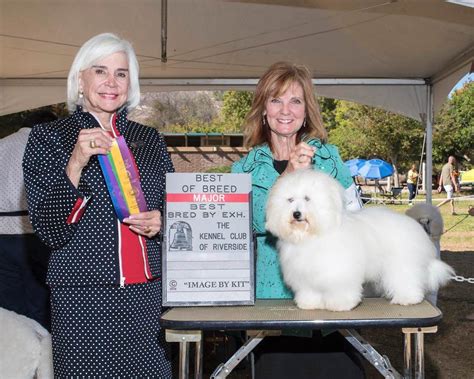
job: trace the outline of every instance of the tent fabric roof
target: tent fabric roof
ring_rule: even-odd
[[[235,86],[220,84],[213,79],[257,79],[268,66],[276,61],[285,60],[307,65],[317,79],[351,79],[374,78],[381,80],[376,84],[355,84],[335,85],[335,81],[315,86],[319,94],[377,105],[419,119],[426,107],[426,84],[433,84],[434,106],[438,109],[453,85],[466,73],[470,71],[474,60],[474,9],[437,0],[215,0],[172,0],[167,2],[167,63],[161,62],[161,2],[148,0],[0,0],[0,114],[6,114],[66,100],[66,76],[74,56],[80,46],[91,36],[107,31],[114,32],[131,41],[137,53],[141,69],[142,91],[175,90],[207,88],[252,87],[255,81]],[[392,87],[386,79],[414,79],[413,83]]]

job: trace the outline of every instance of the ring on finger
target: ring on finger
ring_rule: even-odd
[[[145,233],[150,233],[151,232],[151,228],[150,227],[146,227],[144,230]]]
[[[96,143],[94,139],[92,139],[89,144],[90,148],[94,149],[95,148],[97,147]]]

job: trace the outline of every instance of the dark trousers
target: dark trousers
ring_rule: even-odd
[[[413,200],[415,198],[416,194],[416,185],[412,183],[407,183],[407,185],[409,193],[409,201]]]
[[[0,235],[0,307],[10,310],[33,319],[38,322],[47,329],[50,330],[50,292],[45,282],[50,250],[34,234],[26,234],[22,235]]]

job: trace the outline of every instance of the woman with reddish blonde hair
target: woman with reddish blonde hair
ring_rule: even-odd
[[[357,209],[361,206],[354,183],[348,169],[343,163],[335,146],[327,143],[327,132],[323,124],[317,100],[314,93],[310,72],[305,66],[284,62],[276,62],[262,76],[257,85],[252,104],[244,125],[244,145],[252,150],[232,166],[232,173],[251,173],[253,181],[254,229],[262,235],[258,243],[257,272],[257,298],[292,298],[292,294],[283,282],[275,247],[268,244],[268,236],[265,232],[265,208],[268,192],[279,176],[299,169],[312,168],[323,171],[337,179],[346,188],[348,208]]]
[[[327,132],[323,124],[319,106],[315,96],[309,71],[305,66],[281,62],[277,62],[271,66],[261,78],[258,83],[250,111],[246,118],[246,122],[244,126],[245,146],[250,148],[267,142],[272,143],[271,138],[271,130],[265,126],[262,116],[265,114],[266,101],[270,98],[276,98],[286,92],[293,84],[297,83],[301,87],[306,110],[306,115],[304,127],[299,128],[295,134],[297,143],[301,142],[303,136],[307,138],[317,138],[324,142],[327,140]]]
[[[293,299],[293,293],[288,289],[283,280],[274,237],[265,230],[265,210],[269,191],[279,177],[296,170],[311,168],[322,171],[338,180],[346,190],[346,204],[348,209],[358,209],[362,206],[358,194],[348,168],[343,164],[336,147],[327,143],[327,132],[323,124],[317,100],[315,96],[310,72],[305,66],[284,62],[278,62],[269,67],[258,82],[251,107],[244,125],[244,145],[252,150],[232,166],[232,173],[247,173],[252,176],[253,228],[257,235],[256,283],[256,299]],[[306,377],[309,372],[312,378],[320,377],[317,372],[323,373],[329,368],[332,377],[359,378],[364,377],[358,366],[345,354],[321,356],[322,361],[310,355],[306,363],[301,361],[302,355],[292,353],[299,351],[307,353],[327,351],[328,347],[343,349],[344,339],[336,332],[327,337],[315,336],[316,339],[287,337],[273,338],[262,342],[256,351],[257,360],[256,371],[258,378]],[[278,353],[275,361],[266,353]],[[280,354],[292,351],[291,355]],[[318,366],[313,370],[312,365]]]

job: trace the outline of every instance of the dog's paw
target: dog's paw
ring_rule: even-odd
[[[322,305],[313,303],[311,302],[301,302],[295,301],[296,304],[298,308],[305,310],[324,309],[324,308]]]
[[[344,289],[344,292],[340,291],[333,291],[327,294],[324,298],[325,308],[330,311],[341,312],[345,311],[349,311],[355,308],[361,302],[362,298],[362,285],[361,287],[361,291],[351,291],[347,288]]]
[[[324,309],[324,303],[321,299],[321,295],[312,293],[297,293],[295,296],[295,302],[298,308],[306,310],[319,309]]]
[[[361,297],[355,295],[351,296],[338,294],[339,295],[334,295],[329,298],[325,299],[325,309],[332,311],[349,311],[356,307],[361,301]]]
[[[393,304],[403,305],[404,306],[417,304],[422,302],[424,298],[424,295],[419,293],[408,293],[406,294],[398,294],[394,296],[393,297],[390,302]]]
[[[395,296],[390,302],[391,304],[406,305],[411,305],[418,304],[422,302],[424,298],[424,296]]]

